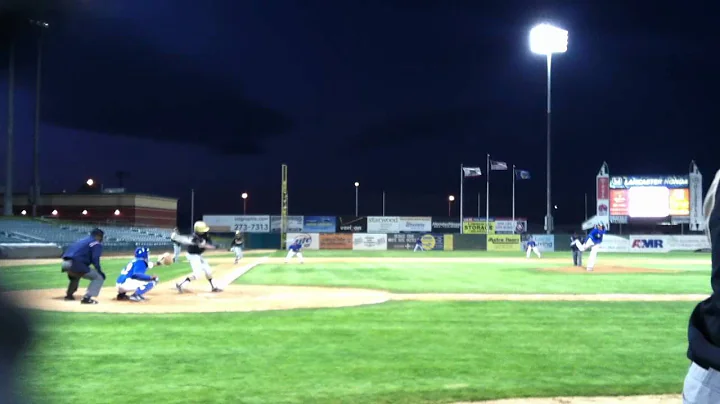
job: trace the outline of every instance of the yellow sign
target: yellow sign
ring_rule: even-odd
[[[444,242],[444,250],[447,251],[451,251],[453,250],[454,242],[453,235],[451,234],[445,234],[444,236],[443,234]]]
[[[489,235],[487,238],[487,251],[520,251],[521,241],[521,235]]]
[[[477,221],[473,222],[463,222],[463,234],[495,234],[496,225],[494,221],[489,222],[481,221]],[[486,231],[486,225],[490,226],[489,227],[489,232]]]

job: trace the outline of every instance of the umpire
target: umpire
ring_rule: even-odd
[[[576,245],[575,241],[580,240],[581,243],[582,241],[579,236],[575,232],[571,237],[571,247],[573,259],[573,262],[574,266],[582,267],[582,253]]]
[[[68,247],[62,256],[62,263],[61,268],[62,272],[67,273],[69,283],[65,299],[70,301],[75,300],[73,295],[78,290],[80,278],[90,280],[90,284],[81,302],[83,304],[96,304],[98,303],[94,298],[98,296],[105,280],[105,275],[102,271],[100,263],[100,258],[102,254],[102,243],[104,236],[104,232],[96,227],[88,236],[74,243]],[[94,269],[89,268],[92,263]]]

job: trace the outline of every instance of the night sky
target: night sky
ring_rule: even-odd
[[[383,189],[387,194],[387,215],[447,215],[447,195],[459,195],[460,164],[485,168],[485,154],[531,172],[532,179],[517,184],[517,214],[540,224],[545,211],[545,136],[546,68],[544,58],[528,51],[528,31],[538,22],[550,22],[570,31],[569,51],[553,58],[553,190],[557,224],[579,223],[584,217],[583,200],[586,192],[593,210],[594,178],[603,161],[608,161],[611,174],[685,174],[694,158],[704,175],[707,186],[719,164],[720,113],[716,22],[700,2],[654,1],[385,1],[91,0],[1,0],[3,21],[45,18],[51,25],[45,36],[41,139],[41,178],[43,192],[74,191],[88,176],[110,187],[117,187],[116,171],[129,172],[124,184],[130,191],[178,197],[182,218],[189,208],[190,189],[195,188],[197,213],[242,213],[241,192],[249,192],[249,213],[278,214],[280,207],[280,164],[289,164],[290,214],[353,215],[355,180],[360,182],[360,215],[380,215]],[[23,24],[17,31],[17,75],[15,99],[15,192],[26,192],[31,183],[35,80],[35,35]],[[0,158],[4,184],[7,111],[7,52],[10,33],[3,31],[0,46]],[[511,172],[492,172],[490,216],[511,216]],[[482,193],[484,215],[485,179],[466,181],[466,217],[476,214],[478,192]]]

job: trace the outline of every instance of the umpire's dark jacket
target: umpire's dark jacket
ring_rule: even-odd
[[[571,236],[571,249],[574,253],[575,252],[579,251],[579,248],[576,246],[575,241],[580,240],[582,239],[578,236],[576,235],[572,235],[574,236]]]
[[[712,264],[711,280],[712,292],[711,296],[697,305],[691,315],[689,324],[688,333],[689,346],[687,355],[689,359],[704,368],[712,368],[720,371],[720,294],[720,246],[720,191],[715,196],[715,204],[709,220],[709,230],[711,238],[711,260]]]

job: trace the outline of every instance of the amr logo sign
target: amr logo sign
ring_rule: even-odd
[[[632,244],[632,249],[664,249],[663,240],[659,239],[635,239]]]

